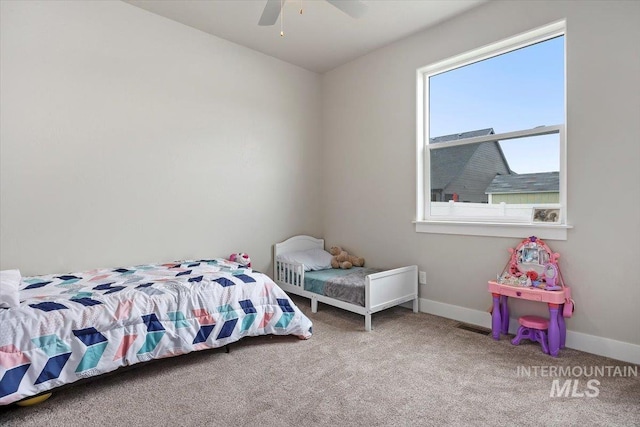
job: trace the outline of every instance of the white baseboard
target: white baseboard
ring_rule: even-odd
[[[567,330],[566,342],[566,346],[570,348],[630,363],[640,364],[640,345],[624,342],[602,337]],[[420,311],[474,325],[491,329],[491,315],[486,311],[475,310],[422,298],[420,298]],[[509,332],[515,334],[519,325],[516,319],[510,319]]]

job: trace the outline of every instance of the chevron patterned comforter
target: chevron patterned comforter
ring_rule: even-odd
[[[71,274],[24,277],[20,290],[20,308],[0,309],[0,405],[5,405],[74,381],[112,371],[120,367],[154,359],[169,357],[198,350],[220,347],[245,337],[270,334],[296,336],[305,340],[311,336],[311,322],[268,276],[220,259],[213,259],[98,270]]]

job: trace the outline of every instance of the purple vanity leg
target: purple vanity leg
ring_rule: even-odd
[[[549,352],[551,356],[555,357],[559,354],[560,340],[560,331],[559,326],[558,313],[559,305],[550,303],[548,304],[549,308],[550,318],[549,322],[548,335]]]
[[[563,312],[563,306],[562,304],[559,308],[558,320],[559,332],[559,345],[560,349],[565,348],[566,334],[566,326],[564,318],[562,314]]]
[[[508,301],[508,297],[503,295],[502,294],[500,298],[501,312],[501,333],[506,334],[508,334],[509,322],[509,311],[507,301]]]
[[[501,318],[500,294],[492,293],[493,298],[492,321],[492,335],[494,340],[500,340]]]

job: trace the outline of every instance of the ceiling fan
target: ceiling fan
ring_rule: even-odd
[[[364,15],[367,9],[366,4],[359,0],[326,0],[326,1],[353,18],[359,18]],[[257,25],[264,26],[270,26],[275,24],[279,17],[283,6],[286,0],[267,0],[266,4],[260,19]]]

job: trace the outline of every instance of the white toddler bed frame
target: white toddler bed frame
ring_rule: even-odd
[[[357,313],[365,316],[365,331],[371,331],[371,315],[382,310],[413,300],[413,311],[418,313],[418,270],[416,265],[403,267],[371,274],[365,277],[365,307],[304,290],[304,272],[303,264],[279,261],[277,256],[291,252],[307,250],[317,248],[324,249],[324,240],[300,234],[282,242],[274,245],[274,281],[285,291],[311,299],[312,313],[317,313],[318,301],[323,303]]]

